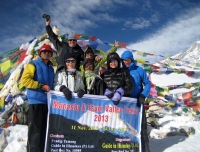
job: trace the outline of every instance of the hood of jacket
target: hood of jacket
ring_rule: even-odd
[[[112,59],[113,59],[117,60],[118,64],[118,67],[115,69],[119,69],[120,68],[121,60],[119,56],[116,52],[111,52],[113,53],[108,54],[107,59],[107,66],[108,70],[111,70],[110,63]]]
[[[124,63],[123,61],[122,63],[123,68],[125,68],[129,70],[129,71],[135,69],[137,65],[135,60],[134,59],[132,52],[128,50],[127,50],[123,52],[121,56],[122,61],[123,60],[128,59],[128,58],[132,60],[132,61],[129,67],[126,67]]]
[[[84,51],[84,58],[86,58],[86,53],[88,52],[93,53],[93,56],[95,56],[95,51],[91,46],[87,46],[87,47]],[[94,58],[93,59],[94,61]]]

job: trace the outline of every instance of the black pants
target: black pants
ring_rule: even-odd
[[[150,152],[149,145],[149,139],[147,133],[147,123],[145,110],[143,105],[142,117],[141,128],[141,138],[142,148],[142,152]]]
[[[28,133],[27,148],[27,152],[44,152],[45,141],[46,135],[47,117],[48,112],[48,108],[46,104],[31,104],[29,105],[28,120]]]

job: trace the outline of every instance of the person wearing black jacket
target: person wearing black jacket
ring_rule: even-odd
[[[101,76],[103,79],[105,83],[106,89],[104,93],[108,98],[112,100],[115,105],[118,105],[120,101],[122,96],[126,96],[129,97],[132,92],[133,88],[133,82],[128,70],[120,68],[121,59],[117,53],[113,52],[113,53],[108,54],[107,61],[107,71],[104,72]]]
[[[65,58],[66,53],[74,53],[77,63],[76,61],[76,69],[79,70],[80,64],[80,62],[84,60],[84,53],[80,46],[77,43],[76,35],[73,32],[69,34],[68,39],[68,43],[59,41],[58,36],[53,32],[51,27],[50,24],[51,19],[47,20],[46,21],[46,30],[49,36],[50,41],[51,41],[58,52],[59,53],[58,64],[57,70],[59,70],[65,67],[65,61],[64,56]]]

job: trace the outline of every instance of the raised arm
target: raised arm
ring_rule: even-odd
[[[51,41],[58,52],[60,53],[63,43],[59,41],[58,37],[52,30],[51,26],[50,25],[51,20],[50,18],[47,22],[46,20],[46,31],[49,36],[50,41]]]

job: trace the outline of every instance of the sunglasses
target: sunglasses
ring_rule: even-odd
[[[76,39],[70,39],[67,41],[76,41]]]
[[[77,61],[75,60],[66,60],[67,63],[71,63],[69,62],[74,63]]]
[[[109,62],[111,63],[115,63],[119,61],[113,59]]]
[[[46,50],[42,50],[44,51],[40,51],[43,52],[45,55],[47,53],[52,55],[53,53],[53,52]]]

